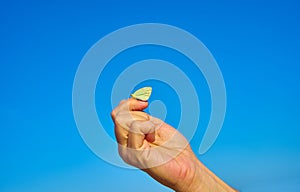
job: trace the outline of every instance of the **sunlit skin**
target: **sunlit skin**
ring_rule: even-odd
[[[115,126],[115,133],[117,141],[119,144],[119,153],[121,157],[126,163],[139,168],[147,173],[153,178],[162,184],[178,192],[210,192],[214,191],[219,192],[227,192],[236,191],[220,179],[209,170],[198,160],[184,136],[179,133],[176,129],[160,120],[151,116],[143,111],[148,105],[148,101],[141,101],[131,98],[130,99],[121,101],[119,105],[111,113]]]

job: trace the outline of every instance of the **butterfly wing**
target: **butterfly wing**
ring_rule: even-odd
[[[132,94],[130,95],[134,98],[139,100],[146,101],[148,100],[152,92],[152,87],[145,87],[143,88],[142,88],[136,91]]]

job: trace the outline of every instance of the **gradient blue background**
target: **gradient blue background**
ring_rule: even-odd
[[[138,23],[155,22],[170,24],[185,29],[201,40],[209,49],[216,59],[222,71],[227,88],[228,106],[224,125],[216,143],[205,155],[199,157],[205,164],[224,180],[233,186],[244,191],[300,191],[300,122],[299,113],[300,107],[299,70],[300,20],[299,5],[296,0],[278,1],[232,1],[192,1],[188,0],[179,2],[154,0],[154,1],[25,1],[0,1],[0,61],[1,65],[0,76],[0,153],[0,192],[17,191],[125,191],[172,191],[157,183],[144,173],[137,170],[129,170],[115,167],[99,159],[88,149],[77,131],[72,112],[72,85],[77,68],[83,56],[93,44],[106,34],[125,26]],[[197,151],[201,138],[197,137],[191,141],[193,149]],[[209,116],[209,105],[204,106],[204,126]],[[105,124],[109,130],[113,124],[107,119]],[[177,118],[171,118],[170,123],[177,123]],[[111,110],[107,106],[104,111]],[[192,69],[186,69],[192,74]],[[201,136],[202,130],[197,134]]]

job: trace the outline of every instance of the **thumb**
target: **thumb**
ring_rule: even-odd
[[[141,111],[147,108],[148,106],[148,102],[146,101],[141,101],[133,98],[129,98],[128,100],[121,101],[120,106],[119,104],[119,108],[120,110],[137,111]]]

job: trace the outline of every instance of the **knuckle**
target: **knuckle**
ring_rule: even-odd
[[[119,105],[121,105],[125,103],[126,103],[126,99],[125,101],[124,99],[120,101]]]
[[[130,129],[133,130],[139,130],[140,126],[140,121],[136,120],[133,120],[130,125]]]
[[[139,125],[139,121],[135,120],[134,119],[131,123],[131,127],[137,127]]]
[[[114,110],[116,109],[112,110],[111,115],[111,116],[114,120],[116,116],[116,110]]]

